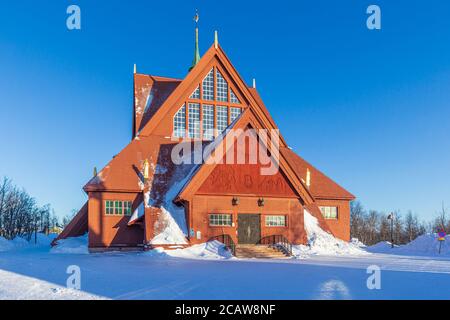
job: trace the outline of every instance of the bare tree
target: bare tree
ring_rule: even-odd
[[[448,218],[446,209],[443,201],[441,210],[438,214],[437,218],[435,219],[434,228],[433,232],[436,232],[442,230],[446,232],[449,230],[450,224],[449,218]]]
[[[48,230],[52,222],[57,220],[56,216],[49,206],[38,207],[34,198],[32,198],[25,190],[20,189],[13,185],[9,179],[3,178],[0,183],[0,235],[8,239],[13,239],[18,236],[24,237],[29,240],[33,232],[37,231]],[[53,216],[49,213],[52,212]]]

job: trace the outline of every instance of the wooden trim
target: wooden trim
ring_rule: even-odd
[[[308,204],[314,202],[314,198],[309,191],[289,166],[287,161],[280,151],[279,156],[279,167],[283,172],[301,199]],[[201,186],[217,164],[203,164],[180,193],[177,197],[177,200],[186,200],[192,197],[194,194]],[[232,129],[244,129],[249,124],[253,124],[253,113],[247,109],[243,113]],[[227,138],[224,138],[216,148],[222,148]],[[227,144],[224,151],[224,155],[228,152],[233,145],[229,146]],[[256,126],[254,126],[255,129],[260,129]]]

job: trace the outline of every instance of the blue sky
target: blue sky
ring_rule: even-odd
[[[81,188],[90,177],[94,166],[101,168],[129,142],[131,129],[132,85],[133,62],[144,73],[184,78],[193,57],[193,15],[196,7],[200,13],[200,47],[202,54],[212,44],[214,30],[219,30],[219,41],[248,85],[256,77],[258,90],[290,146],[302,156],[352,192],[366,207],[385,211],[396,210],[417,212],[424,219],[433,218],[444,200],[450,208],[450,60],[450,1],[365,0],[315,1],[193,1],[116,1],[59,0],[23,1],[19,0],[0,3],[0,175],[7,175],[34,196],[41,204],[51,203],[61,217],[82,206],[87,197]],[[371,31],[366,28],[366,7],[377,3],[382,9],[382,31]],[[81,7],[82,30],[70,32],[66,27],[66,9],[72,3]]]

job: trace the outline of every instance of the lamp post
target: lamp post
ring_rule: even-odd
[[[394,238],[393,234],[394,224],[394,213],[390,213],[387,218],[389,221],[390,219],[391,225],[391,248],[394,248]]]

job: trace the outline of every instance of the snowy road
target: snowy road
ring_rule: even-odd
[[[49,253],[48,249],[35,250],[25,249],[20,251],[8,252],[0,252],[0,299],[84,299],[101,298],[124,299],[450,299],[450,260],[421,257],[411,257],[376,254],[354,257],[335,257],[315,256],[300,260],[263,261],[259,260],[239,260],[235,259],[213,260],[188,259],[138,253],[80,254],[59,254]],[[81,286],[82,292],[65,289],[67,277],[66,269],[70,265],[78,265],[81,270]],[[370,265],[377,265],[382,269],[381,278],[381,290],[368,290],[366,284],[367,277],[366,268]]]

